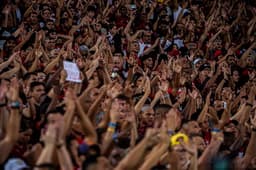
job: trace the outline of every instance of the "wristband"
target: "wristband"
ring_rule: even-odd
[[[59,143],[61,144],[57,144],[56,147],[58,149],[60,149],[63,145],[63,143]]]
[[[132,65],[128,63],[127,66],[128,64],[128,68],[133,68],[133,65]]]
[[[169,94],[167,94],[163,96],[165,97],[163,98],[169,98],[170,97]]]
[[[0,107],[4,107],[8,104],[5,103],[2,103],[1,102]]]
[[[115,132],[115,129],[111,127],[108,127],[107,131],[110,132]]]
[[[217,128],[213,128],[211,131],[212,134],[217,134],[215,133],[221,132],[221,130]]]
[[[247,102],[246,101],[246,106],[254,107],[253,106],[251,103]]]
[[[221,132],[221,130],[217,128],[212,128],[211,132]]]
[[[109,122],[108,127],[115,128],[116,128],[117,124],[118,123]]]
[[[20,103],[17,101],[13,102],[12,101],[9,105],[10,108],[15,109],[19,109],[20,107]]]
[[[170,136],[170,140],[171,146],[179,145],[180,143],[179,139],[182,138],[185,143],[188,143],[189,139],[189,138],[186,134],[180,133],[179,133],[175,135],[171,137]]]
[[[168,130],[167,132],[169,136],[171,136],[175,134],[173,130]]]
[[[112,138],[115,142],[118,138],[118,133],[117,132],[112,135]]]
[[[222,142],[224,141],[223,137],[217,137],[217,141],[218,140]]]

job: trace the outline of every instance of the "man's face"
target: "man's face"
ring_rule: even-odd
[[[247,66],[254,66],[254,62],[252,57],[247,57],[246,63],[247,61]]]
[[[158,107],[155,111],[155,116],[156,118],[160,118],[160,120],[163,116],[164,118],[167,113],[168,113],[169,109],[161,107],[159,109]]]
[[[199,73],[204,77],[208,77],[210,73],[211,70],[208,68],[206,68],[204,69]]]
[[[42,17],[45,21],[46,20],[50,19],[51,15],[51,14],[50,10],[47,9],[43,11],[42,13]]]
[[[177,157],[179,161],[178,162],[178,169],[181,170],[187,170],[189,168],[190,162],[190,155],[181,145],[177,145],[173,147],[174,152],[177,154]]]
[[[31,94],[32,98],[33,98],[38,102],[40,102],[41,97],[45,94],[45,89],[43,85],[38,85],[40,86],[35,86],[32,91]]]
[[[140,47],[139,48],[139,43],[137,41],[133,41],[131,44],[131,51],[134,52],[138,52]]]
[[[197,146],[198,151],[201,153],[205,150],[206,146],[206,145],[203,138],[199,136],[194,137],[192,139],[193,143]]]
[[[96,23],[95,26],[95,31],[99,31],[98,32],[101,30],[102,26],[100,23]]]
[[[54,49],[55,49],[55,47],[56,43],[54,39],[46,39],[45,41],[45,45],[46,49],[50,51]]]
[[[43,72],[38,72],[37,75],[37,81],[42,82],[44,82],[46,79],[46,74]]]
[[[232,77],[234,81],[234,82],[238,82],[240,78],[239,72],[235,70],[236,71],[233,71]]]
[[[97,158],[97,163],[93,163],[88,166],[87,169],[88,170],[104,169],[112,169],[109,163],[109,161],[104,157],[102,156]]]
[[[216,49],[221,50],[222,48],[222,41],[216,40],[218,41],[215,41],[213,45],[215,48]]]
[[[35,75],[31,75],[29,79],[27,81],[27,86],[30,86],[31,83],[36,81],[37,80],[37,76]]]
[[[49,124],[54,124],[62,119],[63,119],[63,115],[62,115],[59,113],[55,113],[53,114],[49,114],[47,118],[48,125]]]
[[[79,58],[76,60],[76,63],[79,68],[79,69],[83,69],[85,66],[85,61],[83,59]]]
[[[237,137],[239,135],[239,131],[235,124],[234,123],[230,123],[225,126],[224,127],[224,132],[227,132],[232,133]]]
[[[236,60],[234,56],[229,56],[227,60],[227,62],[230,66],[231,65],[236,63]]]
[[[147,32],[143,35],[143,38],[144,42],[149,43],[151,42],[151,33],[149,31]]]
[[[117,56],[113,56],[113,68],[116,69],[121,70],[123,65],[123,62],[121,57]]]
[[[120,111],[120,120],[125,120],[127,118],[128,114],[129,110],[130,112],[130,107],[129,103],[123,100],[119,100],[118,103],[119,103]]]
[[[95,12],[93,11],[89,11],[88,14],[89,17],[92,18],[95,16]]]
[[[196,121],[192,121],[188,123],[188,135],[193,135],[191,134],[197,135],[201,135],[201,129],[199,125]]]
[[[92,101],[95,101],[97,98],[99,94],[99,89],[95,88],[93,88],[90,93],[90,97]]]
[[[143,62],[145,66],[149,68],[153,68],[153,59],[151,57],[147,59]]]
[[[53,22],[49,21],[46,23],[46,27],[50,30],[54,29],[54,27],[55,27]]]
[[[37,24],[38,22],[38,18],[36,14],[32,13],[30,16],[30,20],[32,24]]]
[[[13,40],[8,40],[7,42],[6,40],[6,45],[5,46],[7,51],[11,51],[16,45],[15,41]]]
[[[128,105],[127,101],[116,98],[116,100],[115,98],[111,105],[112,108],[116,108],[118,111],[118,116],[117,116],[120,122],[121,121],[125,120],[125,119],[127,115],[128,110],[129,112],[129,103]]]
[[[155,116],[154,110],[152,108],[149,108],[145,109],[142,113],[142,120],[149,125],[153,125]]]

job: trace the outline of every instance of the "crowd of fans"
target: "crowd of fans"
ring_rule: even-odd
[[[0,169],[9,170],[52,170],[112,170],[195,170],[256,169],[256,66],[256,0],[251,0],[0,0],[0,163]],[[65,67],[64,62],[72,63],[74,68]]]

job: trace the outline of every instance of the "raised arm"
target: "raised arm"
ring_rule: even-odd
[[[142,97],[135,106],[135,112],[136,114],[140,113],[142,108],[151,92],[151,90],[150,81],[148,77],[146,77],[145,84],[145,91],[143,96]]]
[[[19,113],[19,107],[15,106],[17,107],[10,107],[10,114],[6,129],[6,134],[3,140],[0,141],[0,148],[1,152],[0,157],[0,163],[2,164],[8,157],[13,148],[14,144],[17,142],[19,135],[20,121],[21,117]],[[20,106],[21,104],[19,101],[19,93],[18,89],[19,89],[18,81],[14,81],[16,82],[12,82],[10,89],[9,87],[8,96],[8,100],[13,103],[14,103],[18,102]]]
[[[89,118],[84,111],[79,100],[77,98],[75,102],[78,114],[81,120],[82,126],[85,132],[86,136],[86,140],[90,140],[90,142],[95,143],[97,143],[97,135],[93,125]]]

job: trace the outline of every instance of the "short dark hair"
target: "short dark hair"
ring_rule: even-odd
[[[45,86],[45,84],[41,82],[32,82],[30,85],[30,90],[33,91],[35,87],[40,86],[46,87]]]
[[[36,73],[34,72],[30,72],[26,73],[23,77],[23,80],[28,80],[32,75],[36,76]]]
[[[166,104],[158,104],[156,105],[155,105],[153,109],[156,110],[160,108],[167,109],[165,110],[170,110],[172,107],[170,105]]]
[[[120,94],[113,99],[115,100],[116,99],[124,101],[130,104],[131,105],[132,105],[132,101],[131,98],[122,93]],[[113,101],[113,100],[112,99],[112,101]]]
[[[55,164],[49,163],[43,163],[38,165],[37,165],[34,167],[41,168],[51,170],[57,170],[58,169],[57,166],[53,165]]]

